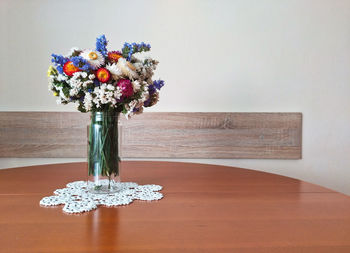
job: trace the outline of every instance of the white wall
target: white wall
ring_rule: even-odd
[[[92,1],[0,0],[0,111],[75,111],[73,106],[58,106],[47,90],[46,70],[50,62],[50,53],[66,53],[73,45],[84,48],[93,47],[97,36],[104,33],[110,41],[110,49],[119,49],[124,41],[151,42],[153,55],[161,61],[157,74],[168,82],[162,91],[159,104],[148,111],[196,111],[269,112],[302,112],[304,116],[303,135],[303,160],[203,160],[199,161],[238,166],[282,174],[319,184],[350,194],[350,7],[350,0],[288,0],[192,1],[188,0],[160,1]],[[1,167],[17,164],[33,163],[33,160],[3,159],[0,163]]]

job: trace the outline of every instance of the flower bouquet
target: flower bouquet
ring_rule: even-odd
[[[149,56],[150,44],[125,43],[121,51],[107,51],[107,38],[103,35],[96,39],[96,46],[95,50],[72,48],[67,56],[52,54],[52,64],[48,69],[49,88],[57,98],[57,104],[76,103],[78,111],[85,112],[91,112],[91,123],[89,129],[88,156],[88,172],[89,178],[88,183],[92,191],[99,193],[108,192],[118,191],[119,173],[118,130],[118,118],[122,112],[128,119],[131,115],[142,113],[144,107],[154,106],[158,102],[159,91],[164,85],[164,80],[153,80],[152,78],[158,62]]]

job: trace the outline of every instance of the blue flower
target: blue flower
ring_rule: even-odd
[[[93,81],[95,85],[96,86],[100,86],[101,85],[99,81],[97,79],[93,79],[95,80]]]
[[[61,55],[52,54],[51,56],[53,57],[51,61],[56,64],[59,65],[64,65],[68,60],[68,59]]]
[[[63,66],[69,59],[61,55],[52,54],[51,57],[52,55],[52,60],[50,61],[56,65],[56,69],[57,69],[59,73],[63,74]]]
[[[146,43],[142,42],[139,44],[135,43],[135,42],[130,44],[130,43],[125,42],[123,47],[122,50],[123,55],[129,62],[131,59],[131,57],[134,53],[146,51],[149,51],[151,47],[149,44],[144,44]]]
[[[92,93],[93,90],[92,89],[88,89],[88,92],[91,93]]]
[[[87,60],[86,60],[83,58],[79,56],[73,56],[75,57],[71,57],[70,60],[72,61],[73,65],[79,68],[84,71],[88,71],[88,70],[92,69],[90,65]]]
[[[57,71],[61,74],[63,74],[64,73],[63,68],[63,67],[59,65],[59,66],[56,67]]]
[[[163,87],[165,83],[163,82],[165,81],[158,79],[160,80],[155,80],[153,83],[154,86],[159,90]]]
[[[127,47],[130,48],[131,46],[131,44],[130,44],[126,42],[125,41],[124,46],[123,48]]]
[[[106,39],[105,35],[102,35],[96,39],[96,50],[100,52],[102,55],[107,56],[107,48],[106,48],[108,43]]]

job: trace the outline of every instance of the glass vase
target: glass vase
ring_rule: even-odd
[[[119,165],[120,163],[118,141],[118,124],[119,112],[91,112],[91,122],[89,127],[88,146],[88,186],[89,192],[105,194],[116,192],[120,189],[120,169]]]

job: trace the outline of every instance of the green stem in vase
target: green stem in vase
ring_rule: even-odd
[[[109,182],[108,189],[111,189],[111,184],[112,176],[118,176],[119,174],[118,132],[118,120],[119,112],[94,112],[91,116],[91,122],[89,130],[88,160],[88,171],[89,175],[93,175],[95,178],[95,185],[98,185],[98,178],[101,176],[108,177]]]

